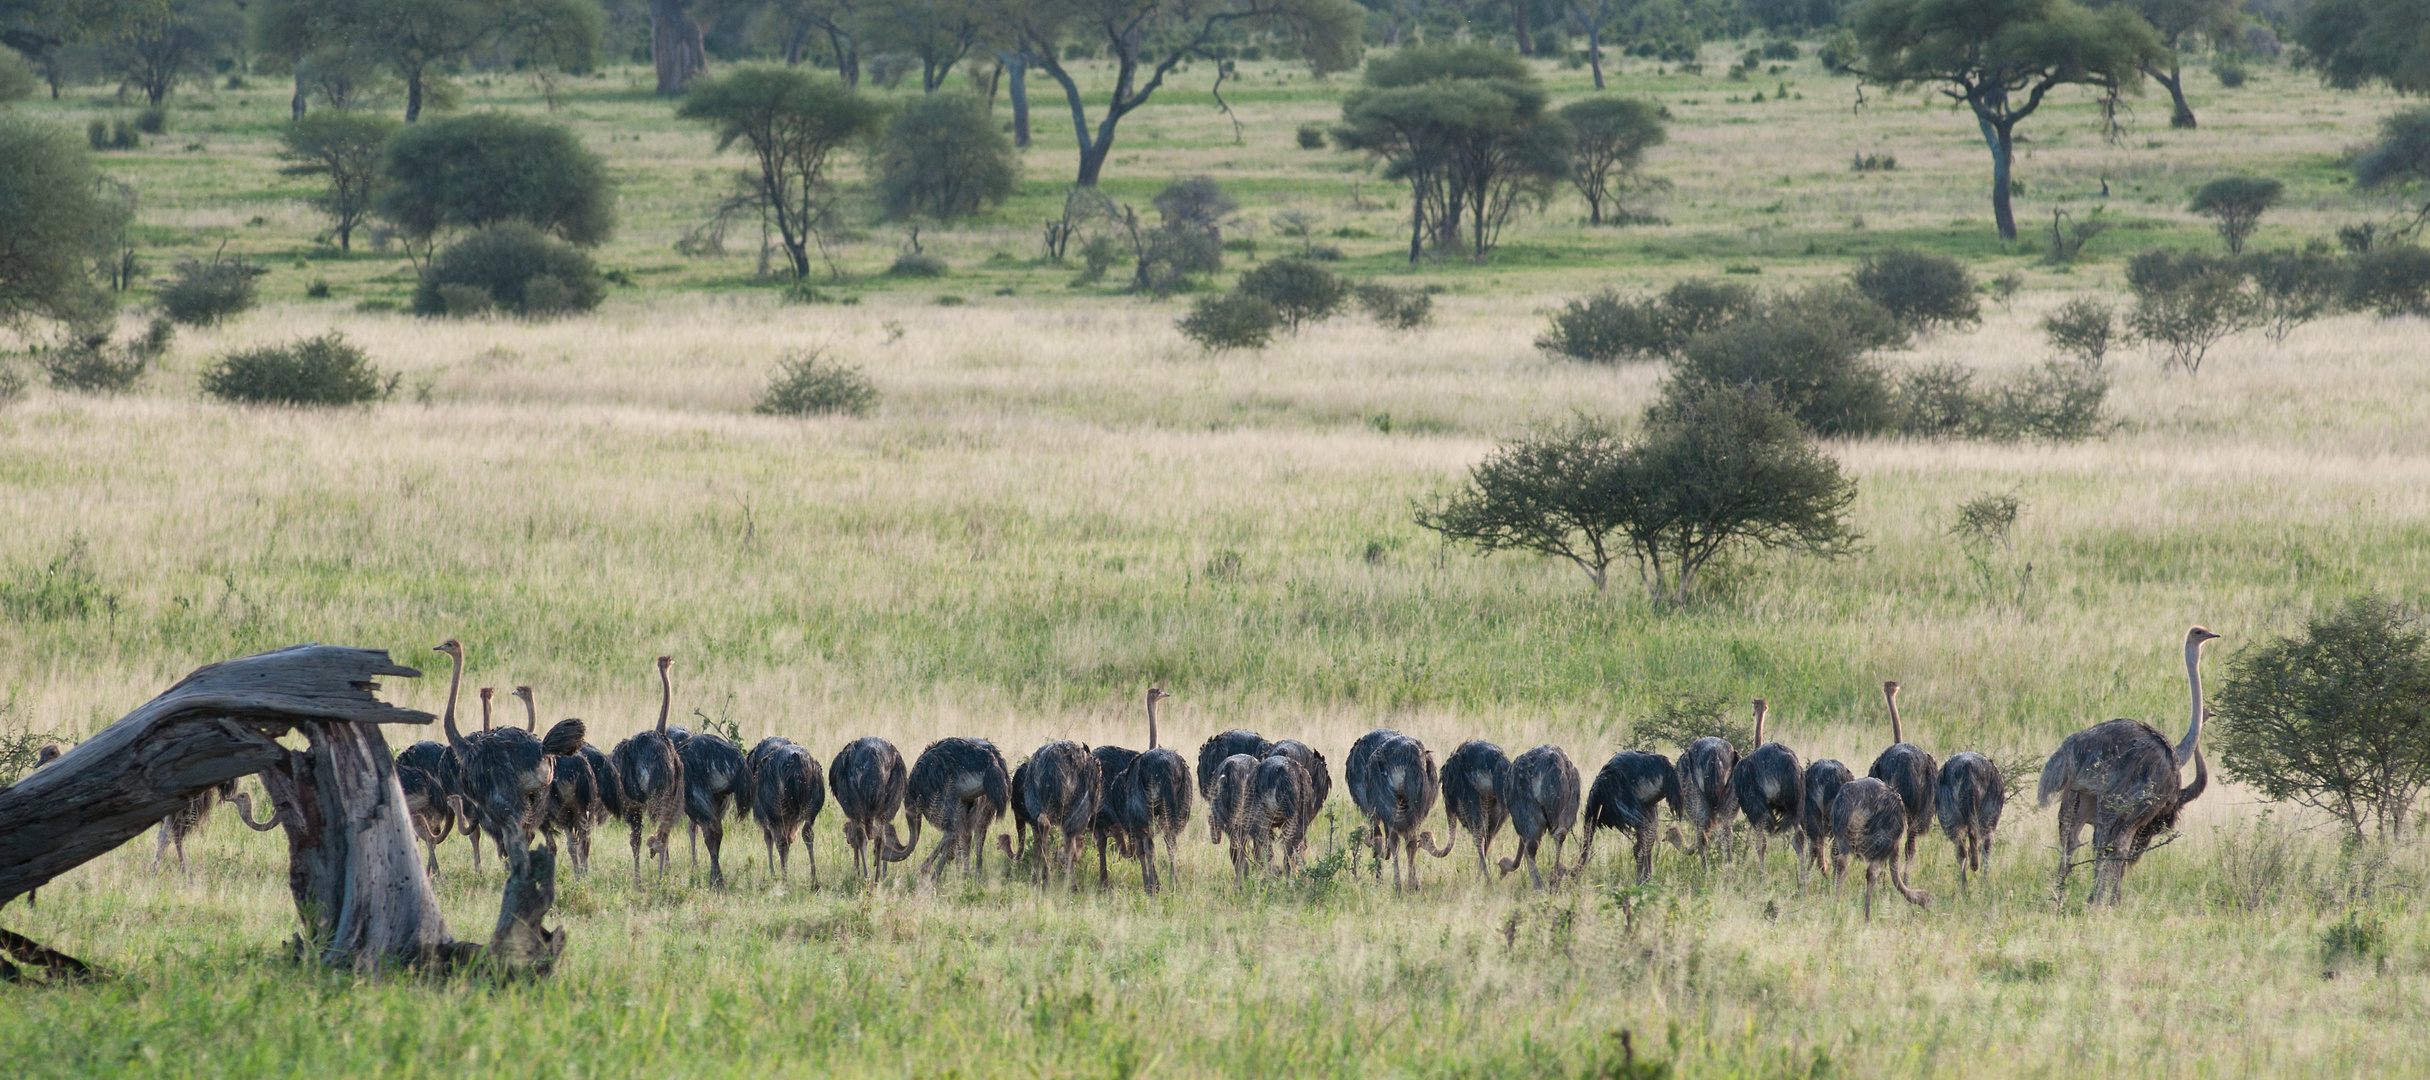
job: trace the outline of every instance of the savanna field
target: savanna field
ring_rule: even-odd
[[[1961,892],[1949,843],[1926,837],[1914,865],[1930,910],[1800,880],[1785,841],[1703,865],[1666,846],[1639,887],[1621,834],[1599,835],[1590,868],[1546,891],[1480,876],[1466,841],[1400,895],[1350,838],[1359,818],[1337,782],[1301,873],[1242,884],[1194,820],[1170,891],[1143,897],[1135,863],[1040,889],[992,848],[983,874],[855,882],[837,815],[816,822],[817,875],[775,879],[749,824],[729,827],[724,888],[675,841],[674,874],[635,882],[622,825],[599,828],[597,867],[557,886],[568,951],[544,982],[358,976],[292,964],[284,845],[215,816],[188,845],[192,879],[155,867],[149,834],[7,908],[5,927],[120,973],[90,985],[1,989],[0,1070],[12,1076],[1609,1076],[1633,1055],[1687,1077],[2417,1075],[2430,1070],[2430,857],[2413,841],[2348,843],[2336,822],[2220,777],[2126,880],[2122,904],[2086,909],[2087,869],[2054,897],[2055,815],[2033,806],[2032,777],[2067,733],[2118,715],[2183,731],[2185,628],[2210,626],[2216,666],[2362,593],[2430,604],[2430,323],[2358,313],[2228,339],[2191,376],[2132,346],[2112,351],[2108,433],[2071,444],[1857,438],[1823,444],[1858,486],[1847,557],[1729,556],[1683,605],[1651,603],[1624,562],[1602,593],[1564,561],[1451,548],[1412,521],[1502,439],[1583,413],[1632,425],[1661,390],[1663,363],[1582,364],[1536,348],[1550,312],[1579,294],[1720,277],[1774,291],[1841,277],[1866,254],[1919,247],[2022,282],[1970,328],[1927,333],[1892,368],[1954,362],[1994,380],[2043,364],[2042,317],[2072,298],[2123,299],[2125,258],[2146,248],[2218,249],[2188,195],[2228,171],[2280,177],[2288,192],[2250,244],[2292,248],[2396,207],[2347,183],[2346,159],[2401,102],[2268,64],[2235,90],[2188,66],[2199,129],[2171,130],[2164,93],[2132,98],[2125,135],[2104,140],[2092,94],[2066,89],[2018,131],[2020,241],[1996,239],[1978,130],[1936,94],[1886,94],[1802,59],[1732,82],[1719,43],[1699,75],[1651,60],[1614,61],[1610,90],[1669,110],[1657,223],[1594,229],[1572,194],[1516,218],[1490,263],[1406,260],[1407,191],[1354,154],[1298,146],[1297,128],[1333,123],[1357,77],[1244,60],[1217,108],[1200,62],[1123,123],[1103,187],[1141,209],[1174,176],[1209,175],[1240,203],[1220,284],[1301,244],[1273,220],[1298,210],[1345,276],[1435,291],[1434,324],[1402,332],[1344,315],[1250,351],[1207,352],[1174,329],[1190,300],[1139,297],[1041,257],[1076,161],[1060,94],[1032,77],[1035,130],[1017,196],[973,220],[919,230],[945,277],[887,277],[911,237],[866,206],[815,281],[829,302],[785,302],[741,227],[719,255],[678,253],[742,165],[628,65],[567,83],[554,110],[522,76],[465,76],[462,106],[548,116],[607,159],[618,193],[607,303],[555,321],[406,315],[417,272],[402,252],[317,245],[316,181],[279,173],[287,86],[180,90],[165,133],[99,163],[138,191],[135,234],[148,276],[181,258],[240,253],[266,267],[259,310],[178,338],[129,393],[30,392],[0,414],[0,581],[18,598],[66,588],[86,603],[16,603],[0,627],[0,730],[82,740],[203,664],[306,640],[387,649],[426,677],[386,680],[388,700],[437,713],[447,692],[443,638],[466,643],[466,687],[533,685],[544,720],[578,715],[605,746],[656,719],[655,655],[672,654],[676,721],[794,739],[823,760],[853,738],[989,737],[1015,762],[1048,739],[1144,746],[1146,686],[1170,689],[1160,733],[1185,753],[1229,727],[1304,740],[1335,762],[1371,727],[1396,727],[1444,755],[1465,739],[1562,746],[1587,774],[1682,697],[1771,700],[1770,739],[1862,769],[1889,740],[1879,683],[1898,679],[1907,738],[1941,755],[1976,749],[2022,777],[1982,877]],[[228,351],[337,330],[397,384],[382,404],[323,410],[227,406],[198,392],[199,372]],[[867,417],[768,417],[752,408],[784,353],[809,348],[868,372],[883,398]],[[502,870],[441,844],[440,904],[467,938],[494,919]],[[126,113],[104,85],[12,107],[74,129]],[[2004,543],[1968,548],[1953,530],[1959,505],[1990,493],[2021,506]],[[2052,211],[2111,223],[2072,264],[2047,259]],[[1537,64],[1557,102],[1594,93],[1585,70]],[[121,334],[141,334],[149,284],[121,299]]]

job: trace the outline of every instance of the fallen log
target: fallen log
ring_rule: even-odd
[[[508,885],[490,949],[451,938],[426,877],[381,724],[428,724],[434,716],[377,700],[378,675],[420,676],[379,650],[301,645],[207,666],[0,795],[0,906],[143,833],[196,794],[227,780],[259,773],[290,843],[289,886],[305,929],[300,939],[321,962],[363,970],[394,962],[447,970],[477,959],[544,973],[564,946],[564,933],[540,926],[553,899],[554,859],[536,857]],[[46,950],[45,964],[54,971],[83,972],[80,962]],[[293,750],[276,740],[291,731],[305,735],[309,749]]]

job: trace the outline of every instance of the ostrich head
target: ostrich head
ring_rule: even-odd
[[[37,768],[48,765],[63,756],[63,752],[57,744],[53,743],[43,745],[38,752],[36,766]]]
[[[1167,692],[1158,687],[1151,686],[1147,691],[1147,700],[1152,704],[1171,697]]]
[[[533,689],[528,685],[518,685],[511,691],[510,695],[521,700],[526,707],[527,717],[527,731],[532,731],[536,729],[536,707]]]
[[[458,640],[451,638],[434,647],[434,651],[448,656],[458,662],[462,662],[464,655],[464,649]]]

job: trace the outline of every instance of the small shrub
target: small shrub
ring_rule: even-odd
[[[39,360],[53,388],[74,392],[115,393],[129,389],[139,380],[154,358],[136,349],[110,347],[106,343],[74,342],[42,353]]]
[[[1865,258],[1851,276],[1857,290],[1912,330],[1923,331],[1938,326],[1971,326],[1980,323],[1980,314],[1970,273],[1955,259],[1909,250],[1893,250]]]
[[[2162,351],[2164,363],[2195,375],[2210,349],[2226,337],[2258,324],[2259,307],[2241,268],[2231,260],[2197,253],[2172,254],[2164,250],[2151,250],[2135,256],[2128,265],[2128,280],[2137,302],[2126,323],[2136,338]]]
[[[1210,178],[1201,176],[1175,179],[1153,199],[1160,216],[1160,225],[1139,238],[1139,255],[1133,283],[1134,289],[1162,296],[1187,288],[1192,278],[1221,270],[1223,249],[1222,222],[1238,211],[1238,205]]]
[[[171,282],[160,290],[156,301],[170,319],[185,325],[202,326],[213,325],[250,309],[257,303],[256,279],[268,271],[246,263],[240,258],[226,260],[215,258],[207,262],[188,259],[179,261],[173,270]]]
[[[1010,141],[991,119],[986,102],[966,93],[942,92],[923,96],[895,113],[871,158],[879,201],[890,219],[921,215],[942,219],[966,216],[1003,202],[1017,188],[1021,163]]]
[[[1722,388],[1761,387],[1806,430],[1822,437],[1871,434],[1894,429],[1900,420],[1894,384],[1871,354],[1907,344],[1904,326],[1868,299],[1845,286],[1824,286],[1764,301],[1755,312],[1688,339],[1656,409]]]
[[[2245,269],[2254,283],[2265,333],[2273,343],[2282,345],[2294,329],[2335,309],[2347,291],[2348,268],[2321,245],[2301,251],[2256,252],[2245,257]]]
[[[1297,130],[1297,143],[1300,148],[1306,150],[1322,150],[1326,144],[1326,133],[1321,125],[1311,123],[1301,125]]]
[[[1711,736],[1722,737],[1736,747],[1751,747],[1753,736],[1751,721],[1743,721],[1737,716],[1735,696],[1724,693],[1676,689],[1666,695],[1645,718],[1631,724],[1624,748],[1648,752],[1684,749],[1699,739]]]
[[[393,393],[399,377],[383,374],[371,365],[365,352],[334,331],[323,336],[230,353],[202,374],[202,391],[227,402],[313,406],[344,406],[385,399]]]
[[[2337,227],[2336,234],[2339,244],[2348,254],[2360,256],[2370,253],[2377,246],[2382,234],[2380,226],[2372,221]]]
[[[2089,368],[2099,371],[2105,363],[2106,354],[2116,335],[2115,313],[2108,305],[2096,300],[2079,297],[2068,301],[2042,320],[2042,327],[2051,346]]]
[[[80,535],[71,539],[60,553],[38,564],[28,563],[13,567],[7,577],[0,579],[0,612],[14,622],[24,624],[47,621],[84,620],[97,613],[114,609],[118,596],[106,591],[101,580],[86,560],[88,544]]]
[[[2255,231],[2262,216],[2282,199],[2285,185],[2277,179],[2247,176],[2231,176],[2212,180],[2198,190],[2189,208],[2192,212],[2213,219],[2217,230],[2228,245],[2231,254],[2241,253],[2244,242]]]
[[[1356,287],[1356,297],[1361,308],[1381,325],[1394,330],[1413,330],[1431,322],[1433,298],[1421,290],[1401,289],[1379,283],[1369,282]]]
[[[2022,276],[2014,272],[2008,272],[1995,277],[1990,283],[1989,290],[1995,301],[2005,310],[2012,304],[2014,298],[2021,290],[2024,284]]]
[[[2249,79],[2249,70],[2241,63],[2222,55],[2219,59],[2215,60],[2211,69],[2223,88],[2231,89],[2240,88]]]
[[[859,368],[827,361],[821,353],[813,350],[790,350],[780,357],[778,370],[753,411],[766,415],[800,416],[837,414],[864,416],[877,405],[880,395],[873,381]]]
[[[1901,434],[1918,438],[1945,438],[1967,435],[1978,419],[1979,402],[1973,386],[1973,372],[1959,364],[1945,362],[1909,371],[1902,379],[1899,394],[1902,417],[1898,427]]]
[[[1576,359],[1603,362],[1625,358],[1675,358],[1693,336],[1720,327],[1754,310],[1757,297],[1749,286],[1693,278],[1677,283],[1660,296],[1630,301],[1610,289],[1569,303],[1554,315],[1551,330],[1536,342],[1539,348]]]
[[[138,113],[135,123],[136,129],[142,133],[156,135],[165,133],[168,128],[168,117],[165,109],[157,106],[144,109]]]
[[[18,365],[12,362],[0,361],[0,407],[22,400],[30,383],[28,377]]]
[[[2052,359],[1989,395],[1977,431],[1978,437],[2000,440],[2035,439],[2053,442],[2075,442],[2098,435],[2109,426],[2103,412],[2111,382],[2098,367]]]
[[[1305,323],[1321,321],[1338,312],[1350,298],[1350,287],[1335,274],[1306,262],[1293,259],[1276,259],[1256,267],[1241,278],[1236,287],[1239,292],[1260,298],[1270,304],[1284,327],[1294,333]]]
[[[412,305],[416,314],[467,317],[495,308],[518,315],[541,317],[595,308],[605,295],[594,262],[583,252],[523,221],[510,221],[478,230],[435,256],[426,267]]]
[[[2379,247],[2358,257],[2354,262],[2347,292],[2347,304],[2353,308],[2374,310],[2384,316],[2430,316],[2430,249],[2409,245]]]
[[[1261,297],[1237,292],[1200,297],[1191,312],[1175,324],[1183,335],[1207,350],[1261,349],[1269,343],[1281,317],[1273,305]]]
[[[111,148],[109,124],[104,120],[96,118],[89,121],[86,127],[86,133],[90,150],[103,151]]]
[[[945,276],[948,271],[948,264],[939,256],[922,252],[907,252],[897,258],[886,272],[891,276],[920,279],[930,279]]]
[[[2421,736],[2430,721],[2430,627],[2412,607],[2365,593],[2312,617],[2300,633],[2263,640],[2233,655],[2217,693],[2219,719],[2212,747],[2226,779],[2251,785],[2267,800],[2296,802],[2334,815],[2357,845],[2371,838],[2393,842],[2417,827],[2414,806],[2430,777],[2430,746]]]
[[[331,297],[331,287],[325,279],[315,278],[308,285],[305,291],[306,298],[317,299],[326,299]]]

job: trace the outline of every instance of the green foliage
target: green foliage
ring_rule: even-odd
[[[2430,637],[2417,613],[2377,596],[2363,595],[2309,621],[2301,634],[2279,637],[2236,654],[2216,697],[2217,719],[2213,741],[2223,774],[2275,800],[2290,800],[2325,811],[2342,821],[2359,841],[2369,827],[2380,839],[2398,840],[2411,824],[2411,807],[2430,778]]]
[[[1355,297],[1361,308],[1381,325],[1394,330],[1413,330],[1432,322],[1432,296],[1421,290],[1397,288],[1377,282],[1359,284],[1355,290]]]
[[[1016,190],[1020,163],[1009,138],[1000,130],[983,100],[964,93],[940,92],[924,96],[907,105],[889,121],[872,161],[880,203],[888,217],[901,218],[919,215],[941,219],[966,216],[1001,203]]]
[[[716,132],[720,152],[741,143],[754,159],[745,190],[748,207],[763,213],[775,227],[795,277],[806,277],[810,271],[809,247],[814,237],[830,227],[836,197],[830,175],[836,156],[882,129],[884,108],[835,80],[792,68],[746,67],[717,79],[694,83],[676,115],[705,124]]]
[[[1183,335],[1208,350],[1261,349],[1269,343],[1281,319],[1273,304],[1260,297],[1240,291],[1199,297],[1189,314],[1175,324]]]
[[[0,579],[0,611],[17,624],[72,620],[81,621],[115,608],[118,596],[107,591],[87,560],[88,544],[78,535],[57,555],[41,563],[16,566],[6,579]]]
[[[240,257],[224,258],[216,256],[207,261],[190,259],[180,260],[173,269],[171,281],[160,289],[156,298],[161,309],[172,321],[189,326],[210,326],[254,308],[258,301],[257,279],[268,272],[265,268],[248,263]]]
[[[2033,439],[2054,442],[2079,441],[2102,432],[2107,426],[2102,413],[2111,384],[2099,367],[2076,361],[2051,360],[2007,382],[1986,388],[1976,387],[1972,371],[1954,363],[1934,365],[1908,372],[1899,383],[1897,401],[1901,416],[1897,428],[1904,435],[1927,438],[1961,438],[2007,441]]]
[[[1153,199],[1160,216],[1159,226],[1141,236],[1132,225],[1137,257],[1133,288],[1162,296],[1187,288],[1194,277],[1219,271],[1222,260],[1222,228],[1224,221],[1238,210],[1238,204],[1210,177],[1198,176],[1174,179]]]
[[[1296,140],[1298,147],[1304,150],[1317,150],[1325,148],[1327,142],[1323,126],[1311,123],[1300,125],[1296,133]]]
[[[93,260],[108,253],[128,214],[122,204],[106,197],[88,151],[60,129],[13,113],[0,115],[0,220],[6,220],[7,241],[0,244],[0,326],[24,330],[36,319],[87,325],[103,319],[112,306],[109,296],[94,286],[88,272]]]
[[[2135,338],[2161,351],[2165,364],[2195,375],[2210,349],[2229,335],[2260,325],[2261,307],[2240,266],[2232,259],[2198,253],[2174,253],[2156,248],[2139,254],[2129,261],[2127,278],[2137,303],[2125,322]]]
[[[1703,279],[1689,279],[1677,283],[1661,295],[1630,300],[1609,289],[1569,302],[1553,315],[1549,331],[1535,342],[1540,349],[1576,359],[1603,363],[1626,358],[1676,358],[1694,336],[1715,329],[1756,310],[1759,297],[1750,286]]]
[[[1621,222],[1637,219],[1621,202],[1633,194],[1654,189],[1655,183],[1639,176],[1645,154],[1668,138],[1664,123],[1667,118],[1660,106],[1645,100],[1598,96],[1565,105],[1558,113],[1573,135],[1570,180],[1590,206],[1590,224],[1603,224],[1606,203],[1613,205],[1612,221]]]
[[[429,260],[412,301],[415,314],[464,317],[493,305],[513,313],[537,318],[595,308],[605,295],[594,263],[586,254],[523,221],[510,221],[476,230]]]
[[[2357,909],[2348,911],[2344,917],[2322,932],[2321,959],[2324,964],[2332,966],[2354,961],[2384,964],[2390,951],[2389,929],[2376,914]]]
[[[1414,262],[1426,246],[1442,252],[1463,251],[1481,262],[1498,241],[1501,229],[1521,206],[1540,203],[1571,174],[1571,139],[1568,125],[1548,110],[1548,96],[1525,64],[1516,57],[1485,45],[1409,46],[1368,64],[1362,88],[1343,98],[1343,124],[1334,130],[1338,144],[1384,162],[1386,176],[1411,185]]]
[[[158,109],[177,83],[191,77],[208,82],[214,62],[230,56],[243,36],[244,14],[237,0],[160,0],[127,23],[122,31],[101,40],[99,59],[113,73],[120,76],[122,87],[139,91],[150,107],[145,116],[158,126],[144,126],[145,131],[156,134],[165,129],[165,112]]]
[[[941,256],[923,252],[905,252],[891,264],[887,272],[890,276],[920,279],[931,279],[945,276],[949,271],[949,266]]]
[[[143,337],[124,343],[112,344],[104,331],[90,331],[39,355],[38,360],[53,388],[75,392],[119,393],[132,387],[151,366],[165,355],[174,337],[174,325],[164,316],[155,316]]]
[[[2116,315],[2110,305],[2091,298],[2077,297],[2069,300],[2043,319],[2041,325],[2051,346],[2089,369],[2098,370],[2104,366],[2107,353],[2117,335]]]
[[[347,342],[341,333],[332,331],[325,335],[229,353],[201,374],[201,388],[206,394],[224,401],[239,403],[313,406],[344,406],[382,400],[392,395],[399,377],[378,372],[362,349]]]
[[[0,49],[0,105],[31,98],[41,87],[41,77],[26,60],[13,49]]]
[[[1631,722],[1622,749],[1675,754],[1700,739],[1718,736],[1744,752],[1753,749],[1752,721],[1739,719],[1735,697],[1724,692],[1677,688],[1662,696],[1646,717]]]
[[[2350,91],[2378,81],[2401,93],[2430,94],[2430,10],[2414,0],[2316,0],[2305,8],[2294,38],[2303,48],[2307,63],[2318,68],[2326,84]]]
[[[2352,171],[2357,187],[2366,190],[2390,191],[2430,189],[2430,108],[2416,108],[2400,112],[2381,121],[2381,139],[2353,161]],[[2430,218],[2430,201],[2426,201],[2415,216],[2415,226]]]
[[[2296,328],[2336,310],[2349,289],[2350,268],[2324,246],[2316,244],[2301,251],[2273,251],[2248,253],[2243,260],[2245,272],[2254,284],[2260,322],[2272,343],[2281,345]]]
[[[2430,249],[2412,245],[2378,247],[2357,257],[2352,266],[2346,300],[2351,308],[2374,310],[2386,317],[2411,315],[2430,317]]]
[[[411,125],[388,139],[380,171],[379,213],[409,236],[425,240],[445,229],[480,229],[508,222],[522,222],[580,246],[593,246],[610,238],[615,222],[613,186],[603,162],[566,127],[513,114],[480,113]]]
[[[880,394],[873,381],[859,368],[829,361],[818,350],[788,350],[779,360],[778,370],[753,410],[764,415],[799,416],[840,414],[866,416],[879,402]]]
[[[1819,286],[1803,292],[1767,299],[1754,313],[1688,339],[1665,392],[1677,400],[1697,399],[1722,388],[1759,387],[1813,433],[1827,437],[1876,433],[1890,429],[1897,423],[1897,406],[1889,379],[1872,354],[1907,344],[1907,330],[1879,306],[1847,286]]]
[[[0,359],[0,406],[12,405],[24,397],[29,385],[28,376],[18,364],[6,359]]]
[[[135,122],[136,130],[145,134],[158,135],[168,133],[167,111],[159,107],[151,107],[138,112]]]
[[[351,232],[369,216],[385,155],[384,145],[400,125],[387,117],[339,111],[318,111],[293,119],[280,133],[282,148],[279,157],[289,164],[280,171],[289,176],[320,176],[328,186],[312,201],[329,219],[338,236],[341,251],[350,250]]]
[[[2241,253],[2246,239],[2257,229],[2260,218],[2284,197],[2284,183],[2274,178],[2243,176],[2228,176],[2209,181],[2198,190],[2189,207],[2190,211],[2213,219],[2217,229],[2233,254]]]
[[[1971,275],[1957,259],[1906,249],[1895,249],[1865,258],[1851,274],[1857,290],[1911,330],[1921,332],[1937,327],[1969,327],[1980,324],[1980,312]]]
[[[1285,329],[1295,333],[1304,323],[1321,321],[1339,312],[1349,300],[1351,289],[1340,277],[1318,266],[1295,259],[1276,259],[1263,264],[1243,275],[1236,287],[1236,291],[1266,300]]]

